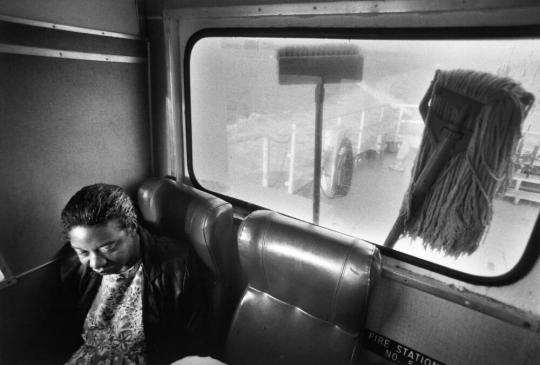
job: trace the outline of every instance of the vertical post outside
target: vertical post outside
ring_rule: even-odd
[[[269,141],[267,136],[263,137],[262,154],[262,186],[264,187],[268,187],[268,176],[269,154]]]
[[[361,148],[363,133],[365,118],[365,113],[366,112],[362,111],[361,116],[360,126],[359,129],[357,147],[357,154],[358,156],[361,152]]]
[[[405,105],[400,105],[399,108],[399,116],[395,132],[395,136],[394,140],[397,141],[399,137],[400,129],[403,117]]]
[[[315,137],[314,160],[314,170],[313,193],[313,218],[312,220],[314,224],[319,224],[320,206],[321,173],[322,149],[322,138],[323,122],[322,117],[323,113],[324,93],[324,81],[321,77],[316,86],[315,91],[316,114],[315,117]]]

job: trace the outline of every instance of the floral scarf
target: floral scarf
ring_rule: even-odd
[[[104,275],[101,285],[85,320],[83,337],[84,343],[72,356],[66,365],[139,365],[146,364],[145,338],[143,328],[142,304],[143,286],[143,276],[142,263],[138,263],[126,271],[119,274]]]

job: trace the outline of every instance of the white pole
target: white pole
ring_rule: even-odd
[[[384,147],[383,144],[383,135],[379,134],[377,137],[376,141],[376,145],[377,157],[381,159],[382,159]]]
[[[361,116],[360,126],[358,135],[357,148],[357,154],[358,156],[361,152],[361,149],[362,137],[364,126],[365,117],[365,113],[366,112],[362,111]]]
[[[294,188],[293,184],[294,180],[294,171],[295,151],[296,129],[296,124],[292,124],[292,131],[290,144],[289,163],[289,173],[287,187],[288,185],[288,193],[291,194],[293,193],[293,188]]]
[[[269,144],[268,137],[263,137],[263,143],[262,147],[263,151],[262,164],[262,186],[264,187],[268,187],[268,175],[269,153]]]
[[[400,126],[402,121],[404,110],[404,106],[402,105],[400,105],[399,113],[399,117],[395,133],[395,140],[397,141],[399,137],[400,130]]]

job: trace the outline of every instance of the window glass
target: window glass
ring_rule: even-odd
[[[533,39],[507,40],[358,40],[233,37],[207,37],[197,41],[191,50],[189,75],[193,176],[204,188],[311,222],[382,245],[395,222],[411,178],[411,172],[422,138],[424,126],[418,107],[437,70],[467,69],[511,77],[533,94],[540,95],[540,41]],[[509,188],[498,194],[492,203],[493,218],[476,251],[456,258],[428,248],[419,239],[401,238],[393,249],[467,273],[482,276],[499,276],[513,268],[523,253],[540,209],[540,112],[534,104],[522,126],[523,136],[513,157],[513,174]],[[359,49],[362,75],[360,79],[325,83],[322,106],[321,189],[318,218],[314,216],[314,168],[316,141],[316,85],[309,81],[280,83],[279,57],[287,47],[335,48]],[[331,67],[344,67],[338,63]]]

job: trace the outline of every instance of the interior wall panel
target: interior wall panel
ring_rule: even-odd
[[[463,365],[476,364],[483,365],[536,364],[540,363],[540,339],[534,331],[514,325],[488,315],[443,299],[431,294],[401,284],[392,280],[381,279],[374,291],[367,318],[366,328],[382,335],[408,348],[413,349],[447,365]],[[390,360],[366,350],[366,356],[383,364],[393,364]]]
[[[16,285],[5,288],[0,292],[0,343],[0,364],[7,365],[42,365],[50,363],[44,359],[46,354],[40,348],[48,350],[57,338],[55,334],[42,331],[42,324],[51,314],[58,287],[58,278],[59,267],[53,264],[19,279]]]
[[[8,264],[16,275],[33,268],[51,259],[60,246],[59,213],[69,197],[83,185],[103,181],[125,186],[132,191],[150,172],[146,86],[146,65],[62,59],[21,55],[0,54],[0,78],[2,82],[0,89],[0,169],[2,176],[0,183],[1,198],[0,223],[0,248]]]

